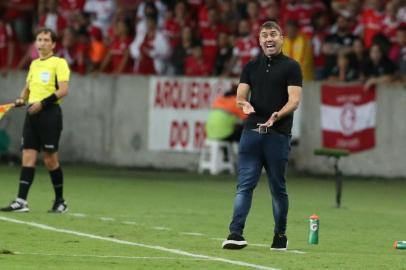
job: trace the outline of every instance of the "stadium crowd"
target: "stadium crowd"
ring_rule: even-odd
[[[283,52],[297,60],[301,64],[305,80],[363,81],[367,87],[380,82],[400,81],[406,83],[406,0],[334,0],[330,1],[310,0],[176,0],[169,1],[151,0],[10,0],[0,2],[0,71],[4,77],[11,69],[26,69],[38,55],[34,45],[33,34],[38,27],[46,26],[56,31],[58,38],[56,53],[66,59],[73,71],[82,74],[101,72],[116,74],[152,74],[198,76],[239,76],[243,65],[260,53],[258,45],[258,29],[264,21],[273,20],[282,25],[285,37]]]

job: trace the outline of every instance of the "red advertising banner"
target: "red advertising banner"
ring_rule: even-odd
[[[196,152],[202,148],[206,136],[205,131],[205,124],[210,108],[213,99],[219,94],[230,89],[231,85],[236,82],[229,79],[213,78],[197,78],[175,77],[154,77],[150,79],[149,130],[149,149],[159,151]]]

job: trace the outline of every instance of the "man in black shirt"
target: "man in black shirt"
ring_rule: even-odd
[[[223,243],[222,248],[227,249],[241,249],[248,245],[242,236],[247,216],[251,206],[253,191],[257,184],[264,166],[272,195],[272,205],[275,224],[273,241],[271,249],[286,250],[287,246],[286,228],[288,208],[288,196],[286,188],[285,170],[287,163],[290,148],[291,130],[294,110],[299,106],[302,88],[302,74],[300,66],[296,61],[282,54],[281,49],[283,42],[282,32],[278,24],[268,20],[260,27],[259,42],[263,53],[255,60],[249,62],[244,68],[240,77],[240,81],[237,91],[237,104],[248,116],[244,123],[244,128],[240,142],[239,155],[239,170],[238,182],[232,221],[229,227],[230,233],[227,239]]]

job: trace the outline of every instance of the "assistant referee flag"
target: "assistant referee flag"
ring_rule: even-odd
[[[8,104],[0,105],[0,121],[6,113],[12,108],[16,105],[14,103],[10,103]]]

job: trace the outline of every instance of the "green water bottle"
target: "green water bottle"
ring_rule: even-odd
[[[395,241],[393,246],[395,247],[393,248],[400,249],[406,249],[406,241]]]
[[[320,223],[319,218],[320,217],[315,214],[314,213],[311,217],[310,215],[309,226],[309,236],[308,243],[311,244],[318,244],[319,240],[319,227]]]

